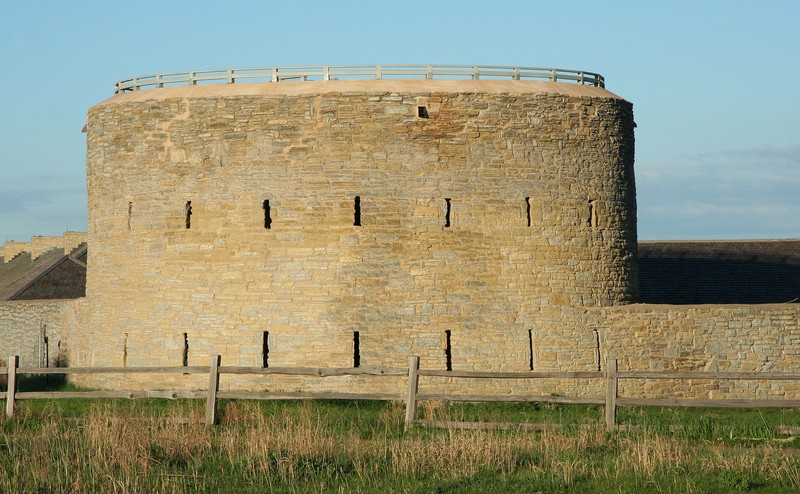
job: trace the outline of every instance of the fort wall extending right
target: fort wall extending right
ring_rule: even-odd
[[[594,321],[600,334],[603,358],[617,358],[621,370],[656,370],[711,372],[737,371],[760,372],[800,372],[800,306],[795,304],[741,305],[702,305],[678,306],[641,304],[600,309]],[[651,381],[630,383],[629,393],[651,396],[667,392],[676,397],[688,396],[710,398],[725,396],[743,398],[800,397],[800,387],[797,382],[777,381]]]

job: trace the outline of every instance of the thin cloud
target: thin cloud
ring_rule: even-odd
[[[640,234],[644,239],[656,235],[660,238],[752,238],[753,233],[768,238],[800,236],[800,196],[797,192],[800,187],[800,146],[763,147],[725,151],[685,157],[678,164],[659,163],[641,165],[637,171],[637,180]]]
[[[76,230],[86,230],[87,215],[86,206],[86,189],[82,177],[69,177],[49,175],[11,177],[0,186],[0,241],[13,240],[25,241],[34,235],[58,235],[67,229]]]

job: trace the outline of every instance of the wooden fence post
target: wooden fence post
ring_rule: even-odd
[[[217,422],[217,394],[219,387],[219,367],[221,359],[220,355],[213,355],[211,358],[211,362],[209,374],[209,382],[206,409],[206,425],[215,425]]]
[[[617,359],[607,359],[607,383],[605,409],[605,417],[606,427],[609,432],[616,428],[616,403],[618,392],[618,379],[617,375],[618,367]]]
[[[6,413],[8,417],[13,417],[15,410],[15,395],[17,391],[17,369],[19,365],[19,356],[11,356],[8,358],[7,369],[7,382],[6,405]]]
[[[413,424],[416,415],[417,407],[417,395],[419,383],[419,377],[418,373],[420,360],[419,356],[411,356],[409,360],[408,387],[406,403],[405,429],[409,429]]]

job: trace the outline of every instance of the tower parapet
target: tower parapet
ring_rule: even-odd
[[[88,111],[89,240],[93,255],[87,276],[87,298],[92,318],[74,362],[84,365],[133,365],[195,365],[216,352],[233,364],[290,366],[405,365],[410,354],[422,355],[424,366],[440,367],[447,357],[457,368],[528,370],[537,339],[569,323],[567,312],[634,302],[636,237],[632,105],[597,84],[557,82],[508,77],[493,80],[489,71],[442,80],[432,68],[433,78],[342,78],[291,83],[205,84],[196,80],[144,91],[142,81]],[[279,70],[277,81],[293,80],[299,73]],[[543,368],[560,366],[562,362],[537,361]]]
[[[151,88],[161,88],[179,85],[218,84],[233,84],[239,82],[290,82],[303,81],[408,79],[412,78],[430,80],[452,79],[485,80],[503,79],[510,80],[532,80],[556,82],[568,82],[605,88],[604,76],[596,73],[578,70],[551,68],[504,66],[420,64],[414,65],[387,65],[296,66],[248,68],[234,68],[167,73],[135,77],[118,81],[115,85],[115,94]]]

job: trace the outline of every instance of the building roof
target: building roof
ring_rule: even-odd
[[[644,241],[639,243],[639,262],[640,302],[658,304],[734,304],[783,303],[800,301],[800,239],[783,240],[717,241]]]
[[[41,298],[77,298],[85,295],[85,279],[87,252],[87,247],[85,242],[66,255],[64,249],[56,248],[49,250],[32,261],[30,252],[23,252],[7,262],[0,256],[0,301]]]

